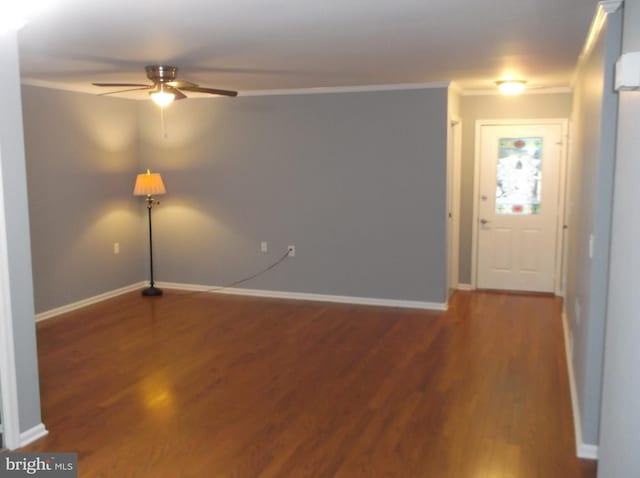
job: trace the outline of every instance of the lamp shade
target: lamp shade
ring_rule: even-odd
[[[152,173],[148,169],[146,173],[138,174],[135,183],[133,194],[137,196],[149,196],[165,194],[167,192],[161,176],[159,173]]]

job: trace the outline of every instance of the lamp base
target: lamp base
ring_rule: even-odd
[[[143,289],[141,293],[144,296],[161,296],[163,295],[163,291],[161,289],[157,288],[154,286],[150,286],[150,287]]]

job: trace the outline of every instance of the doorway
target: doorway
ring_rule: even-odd
[[[565,145],[567,121],[563,119],[545,120],[478,121],[476,129],[476,176],[474,194],[474,238],[473,277],[476,288],[517,291],[555,293],[561,287],[561,226],[564,207]]]

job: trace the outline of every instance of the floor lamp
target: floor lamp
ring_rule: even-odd
[[[149,237],[150,276],[150,286],[142,290],[142,296],[161,296],[163,292],[161,289],[155,287],[154,281],[153,258],[152,227],[152,208],[154,204],[159,204],[159,201],[155,200],[153,196],[158,195],[165,194],[166,190],[161,175],[157,173],[151,173],[148,168],[146,173],[137,175],[136,181],[133,194],[136,196],[146,196],[146,202],[148,213]]]

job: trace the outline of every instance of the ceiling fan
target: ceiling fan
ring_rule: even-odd
[[[132,83],[92,83],[94,86],[115,88],[120,87],[127,89],[102,93],[100,96],[139,90],[150,90],[149,94],[154,102],[161,106],[166,106],[174,100],[178,100],[188,98],[183,92],[195,92],[234,97],[239,94],[235,91],[226,90],[201,87],[194,83],[176,79],[178,68],[171,66],[155,65],[145,66],[147,77],[153,82],[151,85]]]

